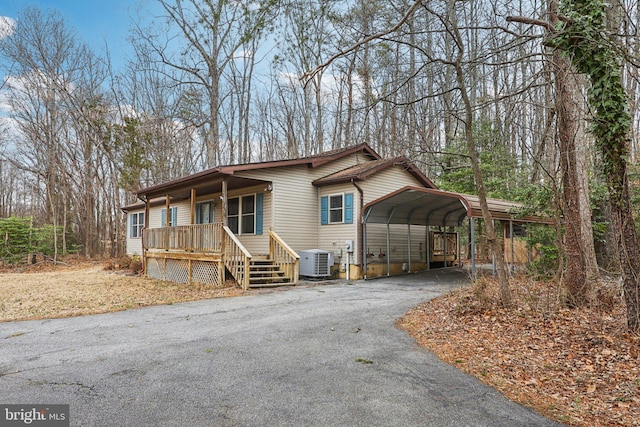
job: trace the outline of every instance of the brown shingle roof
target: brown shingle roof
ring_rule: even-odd
[[[358,152],[362,152],[377,161],[382,158],[370,147],[366,144],[361,144],[330,151],[307,157],[294,159],[252,163],[234,165],[220,166],[187,176],[179,178],[140,190],[136,194],[139,198],[148,197],[156,197],[167,191],[225,175],[232,175],[236,172],[264,169],[287,166],[302,165],[306,165],[310,168],[314,168]]]

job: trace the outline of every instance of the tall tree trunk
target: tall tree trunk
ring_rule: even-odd
[[[566,269],[563,281],[568,293],[567,298],[567,304],[571,307],[577,307],[584,306],[588,300],[589,283],[586,279],[586,264],[583,251],[581,249],[581,220],[580,197],[576,153],[576,136],[578,135],[579,111],[574,100],[574,90],[569,82],[571,78],[571,67],[557,50],[553,55],[553,62],[555,70],[556,102],[558,133],[560,148],[560,164],[562,172],[564,207],[565,245]]]
[[[577,70],[587,75],[591,84],[588,93],[589,104],[594,113],[592,130],[603,158],[603,173],[606,177],[613,220],[612,227],[619,238],[619,255],[623,278],[623,283],[627,313],[628,328],[633,331],[640,331],[640,247],[632,213],[626,160],[629,150],[631,127],[631,119],[628,109],[628,100],[622,82],[622,69],[618,52],[610,42],[610,34],[607,30],[606,22],[605,3],[586,0],[576,0],[565,4],[566,10],[577,18],[564,23],[551,41],[556,48],[568,54]]]
[[[567,269],[564,281],[568,291],[569,305],[580,306],[586,304],[591,282],[597,278],[598,272],[593,235],[591,210],[588,189],[586,150],[586,136],[584,132],[584,118],[582,114],[584,101],[582,94],[583,80],[575,71],[571,64],[557,49],[553,55],[553,63],[555,71],[556,101],[556,109],[558,116],[558,129],[560,144],[560,161],[563,175],[564,209],[566,236]],[[550,23],[554,26],[559,23],[557,1],[553,0],[550,3]]]

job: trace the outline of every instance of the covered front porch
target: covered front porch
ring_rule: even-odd
[[[299,278],[299,255],[266,223],[263,231],[263,204],[270,200],[272,185],[270,181],[238,177],[215,169],[205,173],[197,174],[186,179],[148,188],[137,196],[145,203],[144,228],[142,232],[142,255],[146,274],[150,277],[181,283],[200,283],[219,287],[233,279],[244,289],[255,287],[297,285]],[[251,201],[251,210],[242,208]]]

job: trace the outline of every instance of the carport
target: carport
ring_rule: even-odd
[[[482,218],[482,213],[479,198],[476,196],[418,187],[407,186],[371,202],[363,206],[362,226],[364,271],[367,272],[367,257],[364,249],[367,245],[367,224],[387,224],[387,254],[389,250],[389,228],[390,224],[407,225],[409,259],[409,271],[411,271],[411,225],[425,226],[456,227],[461,226],[465,218],[469,218],[471,247],[470,252],[472,274],[475,278],[476,267],[475,228],[475,218]],[[518,203],[495,199],[487,199],[489,209],[494,220],[508,221],[511,231],[510,236],[513,241],[513,222],[521,223],[532,222],[549,222],[539,217],[531,216],[517,216],[516,209],[522,206]],[[390,257],[387,257],[387,275],[390,275]],[[460,259],[460,247],[458,243],[458,259]],[[429,238],[428,232],[425,238]]]

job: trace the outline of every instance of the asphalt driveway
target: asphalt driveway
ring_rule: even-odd
[[[473,378],[444,363],[414,343],[413,339],[393,325],[409,308],[467,281],[458,270],[441,270],[418,275],[339,284],[307,286],[244,297],[211,300],[145,308],[116,313],[55,320],[0,323],[0,403],[70,404],[71,426],[494,426],[548,426],[557,425],[508,399]]]

